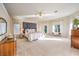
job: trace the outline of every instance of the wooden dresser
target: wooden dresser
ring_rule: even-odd
[[[72,30],[71,33],[71,47],[78,48],[79,50],[79,30]]]
[[[12,39],[7,39],[7,40],[3,42],[1,40],[0,45],[0,56],[15,56],[16,54],[16,42]]]

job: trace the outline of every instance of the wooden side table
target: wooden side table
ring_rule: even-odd
[[[72,30],[71,35],[71,47],[78,48],[79,50],[79,30]]]
[[[16,41],[15,41],[11,38],[7,38],[7,40],[1,43],[0,46],[0,56],[15,56],[16,54]]]

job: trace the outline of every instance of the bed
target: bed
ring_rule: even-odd
[[[34,31],[36,30],[34,29],[26,29],[25,31],[25,35],[28,39],[29,41],[33,41],[38,40],[45,37],[44,33]]]

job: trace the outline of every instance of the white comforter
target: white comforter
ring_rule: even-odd
[[[32,33],[31,32],[28,36],[28,39],[29,41],[38,40],[45,37],[44,33],[36,32]]]

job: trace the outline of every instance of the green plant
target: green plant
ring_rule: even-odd
[[[75,26],[79,25],[79,19],[75,18],[73,21],[74,25],[77,25]]]

